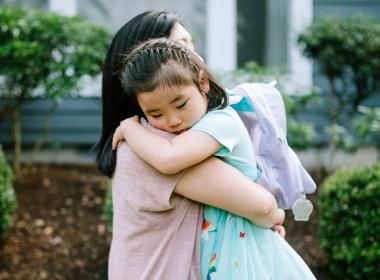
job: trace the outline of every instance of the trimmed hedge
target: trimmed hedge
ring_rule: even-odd
[[[321,188],[319,197],[320,209],[320,235],[321,245],[328,254],[328,263],[330,271],[342,279],[379,279],[380,273],[380,164],[376,164],[355,169],[338,171],[326,179]]]
[[[13,177],[12,172],[9,166],[6,161],[5,157],[0,146],[0,241],[4,240],[6,237],[10,226],[12,221],[12,216],[16,207],[16,196],[12,184]]]

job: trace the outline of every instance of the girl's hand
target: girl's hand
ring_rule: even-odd
[[[285,220],[285,211],[282,209],[277,209],[277,219],[276,224],[272,227],[272,231],[273,230],[279,234],[284,240],[285,238],[286,232],[284,227],[283,224]]]
[[[125,132],[127,128],[129,128],[134,125],[139,124],[139,120],[138,116],[133,116],[135,117],[128,118],[122,121],[118,127],[116,129],[113,136],[112,143],[112,149],[115,150],[120,142],[124,141],[125,139],[124,132]]]
[[[117,148],[118,144],[124,140],[124,136],[121,130],[122,130],[120,124],[116,129],[113,135],[112,144],[112,150],[115,150]]]
[[[285,211],[282,209],[278,208],[276,211],[276,216],[275,220],[273,224],[276,225],[283,225],[283,224],[285,220]]]
[[[283,239],[285,239],[286,233],[284,226],[280,225],[276,225],[272,227],[272,231],[273,230],[279,234]]]

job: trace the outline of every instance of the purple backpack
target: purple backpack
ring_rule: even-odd
[[[256,154],[257,165],[261,172],[261,175],[257,181],[274,195],[280,208],[287,209],[293,208],[296,220],[307,220],[312,210],[312,204],[304,198],[306,193],[313,193],[316,189],[316,184],[302,165],[299,159],[291,147],[289,147],[286,138],[286,119],[285,106],[281,95],[275,87],[270,84],[256,83],[244,83],[237,86],[230,91],[230,106],[236,110],[244,123],[252,140],[252,144]]]

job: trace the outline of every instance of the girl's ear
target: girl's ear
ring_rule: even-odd
[[[208,93],[210,90],[209,80],[207,74],[202,70],[200,70],[199,73],[198,81],[201,93]]]

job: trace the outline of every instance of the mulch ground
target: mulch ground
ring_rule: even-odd
[[[107,279],[107,260],[111,236],[106,227],[106,221],[102,213],[102,209],[108,181],[92,166],[55,166],[39,165],[27,168],[23,167],[23,176],[14,183],[18,201],[18,207],[7,239],[0,247],[0,279],[18,280],[31,279],[48,279],[57,280],[61,279],[84,280]],[[313,201],[315,209],[309,222],[293,222],[291,213],[288,213],[285,226],[287,231],[287,240],[304,259],[312,269],[318,280],[336,279],[329,274],[326,268],[325,256],[319,245],[318,236],[318,215],[317,194],[308,197]],[[316,175],[316,179],[319,183],[322,177]]]

